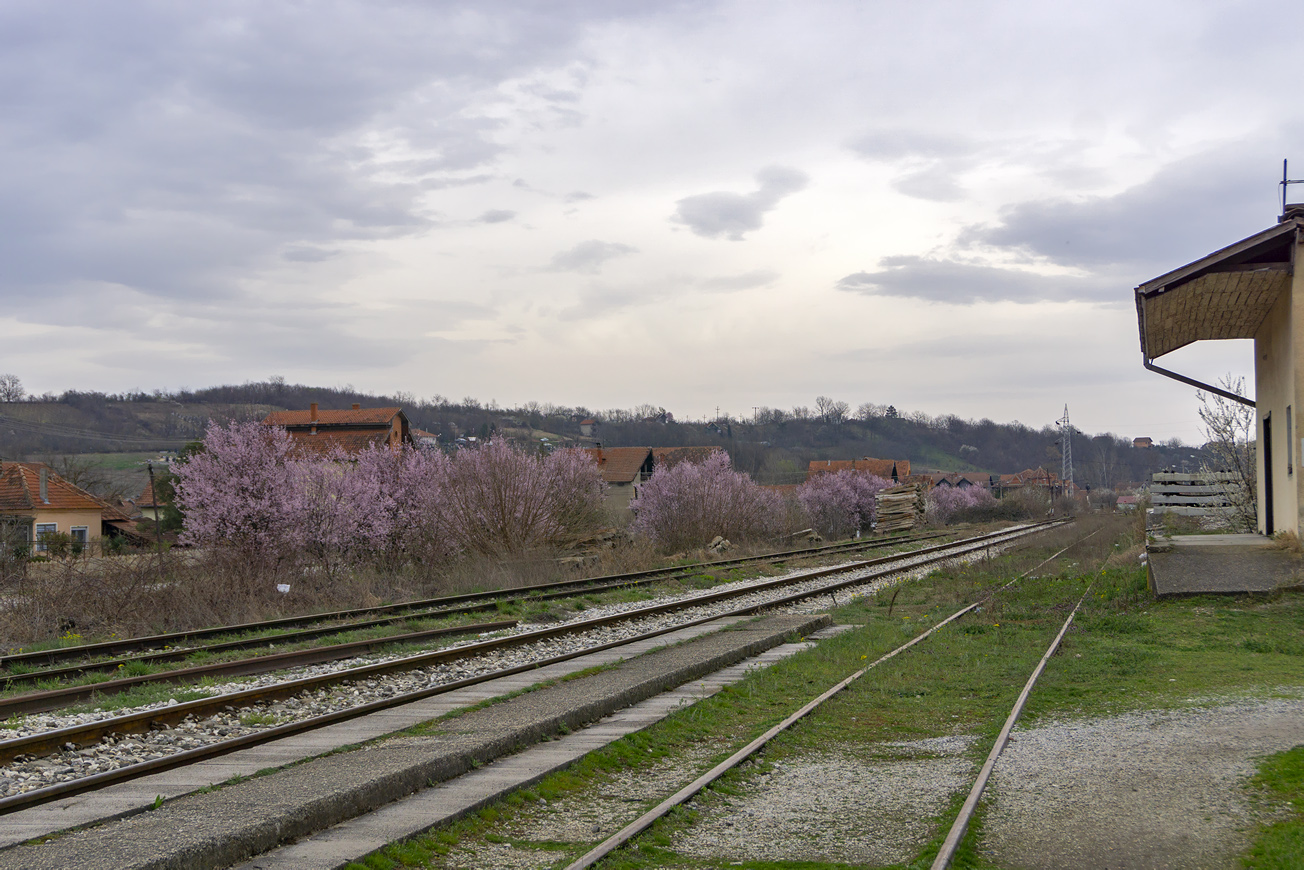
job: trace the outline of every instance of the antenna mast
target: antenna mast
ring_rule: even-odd
[[[1062,467],[1061,475],[1065,495],[1072,495],[1074,491],[1073,474],[1073,467],[1071,449],[1072,426],[1070,422],[1068,409],[1066,403],[1063,417],[1056,423],[1061,427]]]
[[[1282,181],[1280,182],[1281,190],[1282,214],[1284,217],[1286,209],[1288,196],[1288,187],[1292,184],[1304,184],[1304,179],[1293,180],[1288,178],[1288,163],[1287,159],[1283,159],[1283,170]]]

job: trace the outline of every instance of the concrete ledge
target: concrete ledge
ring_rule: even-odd
[[[438,734],[427,737],[397,737],[359,750],[322,758],[206,794],[189,795],[167,803],[158,810],[57,838],[46,844],[17,847],[0,852],[0,868],[109,868],[163,870],[226,866],[375,809],[435,783],[450,779],[567,728],[575,729],[629,705],[779,645],[792,634],[806,634],[830,623],[829,616],[778,615],[628,661],[610,670],[534,692],[446,721]]]
[[[1227,534],[1179,536],[1160,539],[1146,546],[1150,589],[1159,597],[1180,595],[1266,593],[1278,588],[1298,584],[1304,564],[1298,557],[1286,550],[1275,547],[1271,539],[1257,534]]]

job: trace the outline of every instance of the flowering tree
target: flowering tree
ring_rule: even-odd
[[[671,549],[704,546],[718,534],[735,541],[769,537],[781,531],[783,519],[782,500],[775,492],[758,487],[747,475],[731,470],[728,454],[718,451],[700,463],[686,462],[658,468],[649,481],[641,486],[631,506],[636,516],[631,528],[634,533],[649,537],[659,545]]]
[[[499,439],[484,446],[457,451],[450,464],[444,498],[439,512],[454,538],[468,550],[486,555],[518,554],[532,549],[563,544],[576,534],[598,524],[605,487],[597,465],[576,451],[560,450],[544,458],[528,454]]]
[[[278,550],[293,543],[303,531],[304,505],[292,451],[292,442],[285,430],[253,422],[245,423],[233,422],[225,427],[211,422],[203,439],[204,449],[174,466],[177,504],[185,515],[185,524],[179,539],[184,543],[208,545],[225,542],[249,552]]]
[[[937,525],[944,525],[958,520],[964,516],[994,510],[998,507],[998,503],[988,490],[976,486],[963,488],[947,486],[938,486],[929,492],[926,498],[926,506],[925,515],[928,522]]]
[[[875,493],[893,485],[890,481],[875,475],[845,469],[831,473],[822,473],[813,476],[798,488],[797,497],[812,527],[826,537],[834,539],[848,536],[858,530],[870,528],[875,518]]]

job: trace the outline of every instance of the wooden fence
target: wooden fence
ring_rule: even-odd
[[[1164,472],[1152,474],[1151,499],[1153,511],[1189,516],[1213,516],[1229,513],[1245,497],[1243,485],[1237,476],[1231,472],[1185,473]]]

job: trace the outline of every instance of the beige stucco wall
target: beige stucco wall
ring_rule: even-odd
[[[47,510],[37,509],[34,514],[33,530],[37,524],[52,523],[56,524],[58,532],[67,534],[71,528],[85,526],[88,530],[88,538],[93,540],[102,536],[102,514],[98,511]]]
[[[1298,416],[1301,407],[1299,389],[1304,383],[1304,362],[1294,345],[1293,334],[1304,334],[1304,276],[1296,273],[1291,293],[1282,293],[1255,335],[1255,390],[1258,446],[1256,458],[1260,532],[1267,533],[1265,504],[1266,496],[1266,475],[1264,442],[1264,421],[1271,414],[1271,437],[1273,501],[1273,531],[1300,531],[1301,479],[1304,475],[1300,470],[1300,442]]]

